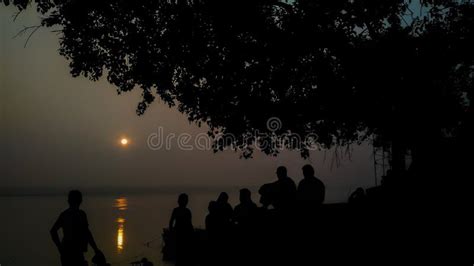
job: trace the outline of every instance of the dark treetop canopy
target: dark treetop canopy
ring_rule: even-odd
[[[317,133],[317,144],[324,148],[360,142],[372,136],[376,137],[376,145],[399,141],[404,142],[404,149],[415,149],[421,139],[458,134],[469,115],[473,89],[474,5],[472,1],[334,0],[296,0],[288,3],[272,0],[198,0],[194,1],[126,0],[35,0],[38,11],[43,15],[42,26],[60,29],[60,54],[69,59],[72,76],[82,75],[95,81],[105,74],[110,83],[116,85],[119,93],[136,89],[142,90],[143,100],[138,104],[137,113],[142,115],[157,96],[171,106],[175,105],[192,121],[209,124],[209,135],[217,140],[220,134],[232,134],[239,137],[231,141],[216,141],[214,149],[220,150],[230,145],[243,151],[245,158],[252,155],[252,142],[269,143],[263,150],[268,154],[277,154],[282,134],[290,132],[302,136]],[[308,148],[312,141],[285,143],[308,156]],[[265,122],[271,117],[279,117],[283,127],[270,132]],[[29,0],[3,0],[4,4],[14,4],[21,10],[27,7]],[[255,132],[276,134],[255,139]]]

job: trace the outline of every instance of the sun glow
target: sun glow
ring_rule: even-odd
[[[120,143],[124,146],[128,145],[129,141],[127,138],[122,138],[120,141]]]

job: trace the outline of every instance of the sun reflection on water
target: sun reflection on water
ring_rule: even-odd
[[[125,219],[123,218],[118,218],[117,221],[118,225],[117,238],[117,249],[120,254],[123,251],[124,247],[124,227]]]
[[[128,201],[127,198],[123,197],[118,197],[120,198],[115,199],[115,203],[114,207],[118,209],[119,211],[123,211],[127,210],[128,205]]]
[[[116,220],[118,226],[117,233],[117,239],[116,237],[117,245],[117,251],[119,254],[123,252],[124,248],[125,240],[125,233],[124,229],[125,221],[126,221],[124,213],[127,209],[128,207],[128,203],[127,198],[123,197],[122,197],[115,199],[115,203],[114,207],[118,210],[118,217]]]

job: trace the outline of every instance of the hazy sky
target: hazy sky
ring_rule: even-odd
[[[13,22],[14,8],[1,6],[0,11],[1,20],[0,33],[1,56],[0,61],[0,133],[1,157],[0,188],[13,187],[105,187],[112,186],[157,187],[183,185],[210,186],[252,186],[274,181],[276,166],[286,165],[290,176],[298,182],[301,178],[301,167],[308,162],[316,168],[316,174],[327,184],[328,198],[344,200],[350,191],[359,186],[368,187],[374,184],[372,149],[368,146],[354,147],[352,160],[343,161],[341,166],[331,169],[332,150],[328,152],[324,161],[324,152],[313,152],[309,161],[301,159],[298,152],[284,152],[278,157],[269,157],[258,152],[254,154],[254,159],[239,159],[239,154],[229,151],[215,154],[211,151],[183,151],[174,147],[170,150],[150,150],[147,145],[147,137],[162,127],[165,133],[188,133],[194,136],[208,130],[189,123],[185,116],[157,101],[148,109],[144,116],[138,117],[135,112],[136,106],[140,99],[139,91],[118,95],[115,88],[104,80],[92,82],[83,77],[73,78],[69,73],[68,62],[58,54],[58,36],[49,29],[41,29],[32,36],[26,48],[23,47],[28,34],[12,39],[24,26],[37,25],[39,21],[37,14],[31,9],[23,13]],[[126,148],[119,146],[120,136],[128,136],[132,143]]]

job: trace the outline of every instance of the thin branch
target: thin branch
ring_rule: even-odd
[[[41,26],[42,25],[37,25],[35,26],[27,26],[29,27],[23,26],[25,27],[21,30],[14,36],[11,38],[13,39],[19,36],[21,36],[27,32],[28,30],[32,29],[32,30],[29,35],[24,45],[24,47],[25,49],[29,40],[32,36]]]
[[[420,5],[419,16],[421,19],[423,12],[423,4],[424,6],[423,0],[420,0]]]
[[[62,31],[64,30],[51,30],[51,32],[57,34],[55,35],[59,35],[64,32]]]
[[[409,12],[413,20],[414,17],[414,13],[413,10],[408,6],[410,5],[407,5],[406,8]]]
[[[358,36],[362,36],[364,33],[368,31],[368,29],[366,26],[358,35]]]
[[[39,26],[35,28],[30,34],[27,39],[25,43],[24,47],[25,49],[27,45],[29,40],[32,36],[41,26]]]
[[[410,27],[411,26],[405,19],[402,15],[398,15],[399,18],[405,23],[407,27]]]
[[[19,10],[19,11],[15,13],[12,17],[13,17],[13,22],[15,22],[18,17],[22,11],[23,10]]]
[[[369,33],[369,36],[372,38],[370,39],[374,39],[377,35],[377,33],[374,28],[370,23],[371,22],[366,22],[364,23]]]
[[[26,31],[32,28],[39,27],[38,25],[36,26],[27,26],[29,27],[24,26],[24,28],[17,33],[17,34],[12,37],[12,39],[13,39],[24,34]]]
[[[346,144],[346,148],[345,153],[346,159],[347,157],[349,161],[352,161],[352,156],[353,150],[350,144]]]
[[[271,4],[271,5],[276,6],[277,6],[283,9],[289,14],[293,14],[293,9],[291,5],[289,4],[277,1],[272,3]]]

